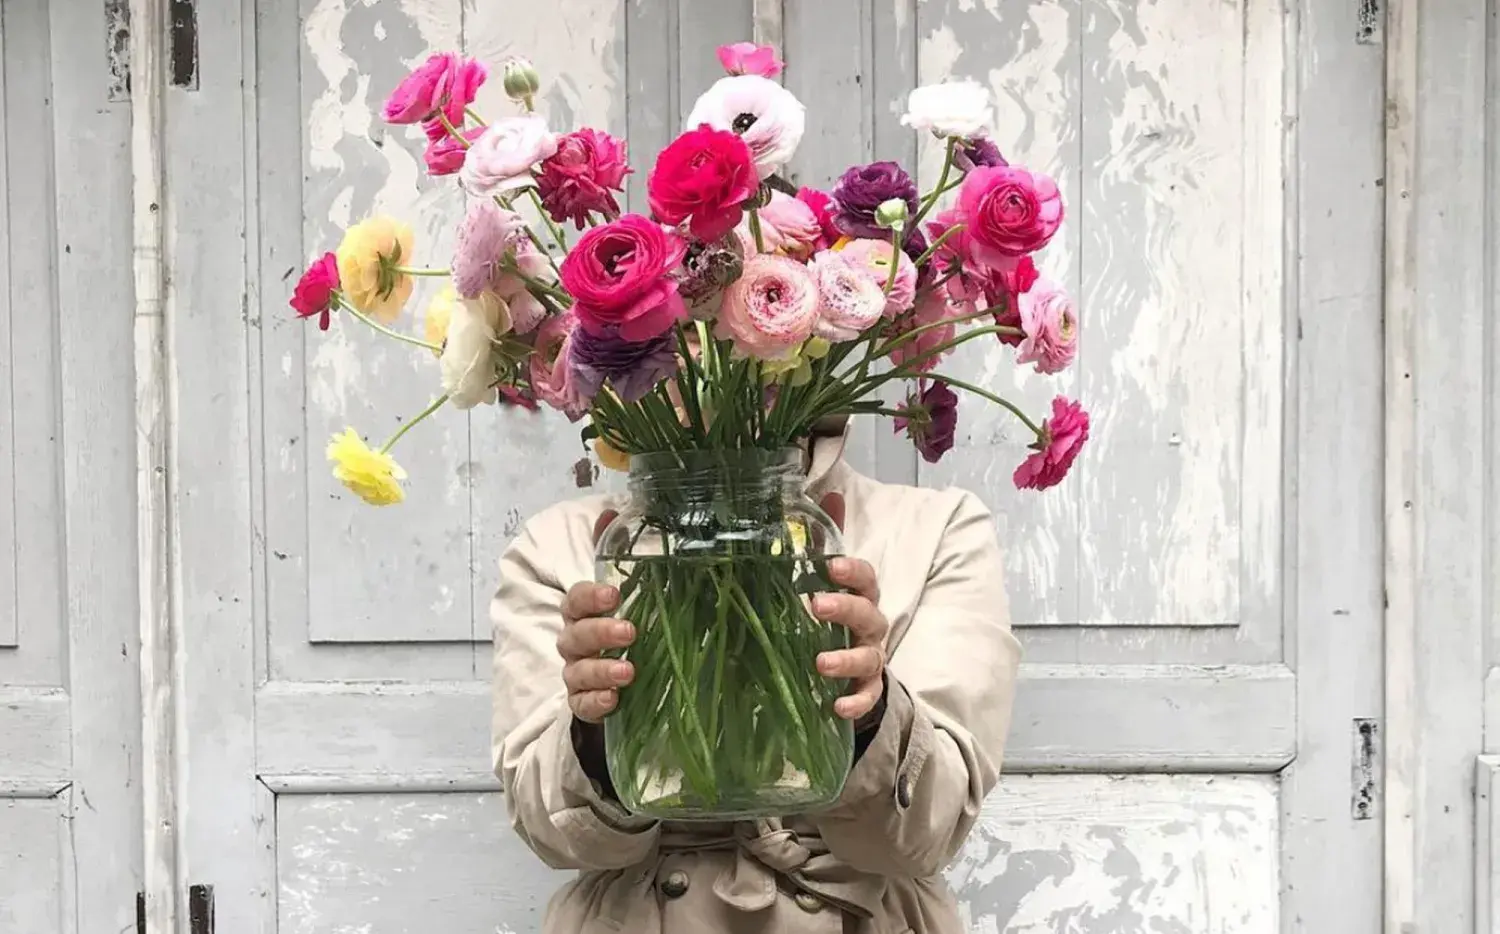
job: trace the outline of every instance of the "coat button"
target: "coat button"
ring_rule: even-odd
[[[911,785],[909,776],[903,774],[898,780],[896,790],[896,797],[898,805],[904,809],[910,807],[911,803]]]
[[[804,911],[810,913],[815,913],[821,910],[822,906],[821,900],[816,896],[811,893],[804,891],[799,891],[794,896],[795,903]]]
[[[689,885],[689,878],[687,873],[679,870],[669,873],[660,883],[659,887],[662,894],[668,898],[674,899],[679,898],[688,892]]]

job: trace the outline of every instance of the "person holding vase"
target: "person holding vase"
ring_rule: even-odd
[[[634,626],[614,616],[621,600],[617,588],[595,582],[595,544],[616,505],[602,496],[556,504],[531,519],[501,561],[501,582],[491,610],[495,625],[493,754],[515,830],[545,864],[580,873],[550,901],[544,934],[598,931],[758,934],[762,932],[847,932],[853,934],[960,934],[965,928],[941,873],[961,847],[1000,771],[1021,653],[1009,622],[1000,551],[990,513],[972,493],[884,484],[856,473],[842,458],[847,426],[834,425],[807,444],[805,488],[842,529],[846,556],[830,560],[828,575],[839,592],[818,594],[810,601],[815,617],[848,630],[850,647],[818,655],[818,674],[848,683],[833,712],[855,724],[854,762],[837,800],[821,811],[745,821],[672,822],[631,813],[619,802],[606,767],[602,724],[637,675],[630,662],[608,657],[635,640]]]

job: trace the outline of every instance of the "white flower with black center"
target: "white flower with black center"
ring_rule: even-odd
[[[739,134],[751,151],[759,177],[763,180],[774,174],[791,160],[805,132],[805,107],[794,95],[776,82],[757,75],[745,74],[720,79],[697,100],[684,126],[691,130],[703,125]]]

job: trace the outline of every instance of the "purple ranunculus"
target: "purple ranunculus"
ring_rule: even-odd
[[[928,463],[937,463],[954,445],[957,422],[957,396],[945,383],[933,382],[925,387],[918,398],[909,398],[902,410],[908,414],[894,418],[894,427],[897,434],[905,430],[922,456]]]
[[[985,137],[977,137],[965,141],[957,147],[954,163],[962,171],[966,173],[972,171],[977,167],[1003,167],[1009,164],[993,141]]]
[[[646,341],[628,342],[619,337],[616,328],[609,327],[603,335],[593,335],[583,328],[575,328],[568,343],[568,364],[574,387],[584,399],[591,400],[607,382],[625,402],[636,402],[662,380],[676,371],[677,359],[673,348],[671,331]]]
[[[851,168],[837,182],[831,194],[835,205],[834,222],[843,233],[854,237],[888,239],[890,234],[875,222],[876,209],[887,200],[902,199],[907,203],[910,216],[915,216],[919,209],[918,187],[907,172],[894,162],[884,161]]]

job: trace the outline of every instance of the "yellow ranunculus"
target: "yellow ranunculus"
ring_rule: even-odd
[[[398,481],[406,479],[406,473],[390,455],[370,448],[353,429],[349,428],[333,437],[327,448],[327,456],[334,465],[333,475],[368,504],[375,505],[387,505],[399,503],[404,499],[404,492]]]
[[[396,271],[397,266],[410,262],[413,252],[413,234],[410,226],[385,215],[379,215],[360,222],[347,230],[336,252],[341,290],[345,298],[361,311],[388,325],[395,320],[410,297],[414,286],[412,276]]]
[[[602,438],[594,438],[593,446],[595,454],[601,465],[608,469],[623,472],[628,470],[630,459],[629,455],[618,450]]]
[[[446,341],[454,309],[459,300],[456,290],[450,285],[443,288],[429,301],[424,317],[424,339],[440,349]]]
[[[831,350],[830,342],[822,338],[812,337],[807,340],[796,352],[778,360],[764,361],[763,372],[767,380],[783,379],[788,385],[797,386],[806,384],[812,377],[811,362],[821,358]]]

